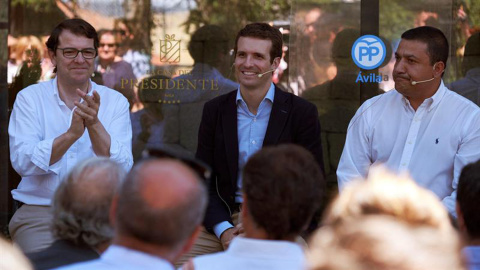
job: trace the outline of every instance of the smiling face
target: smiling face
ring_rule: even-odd
[[[57,50],[54,52],[49,50],[50,57],[52,61],[53,65],[55,65],[57,69],[57,75],[58,79],[64,82],[67,82],[73,85],[82,85],[87,83],[94,69],[94,59],[85,59],[80,51],[74,59],[64,57],[62,50]],[[58,48],[74,48],[79,50],[88,49],[94,49],[94,40],[86,37],[74,34],[68,30],[63,30],[59,36]]]
[[[237,79],[242,87],[246,89],[253,89],[262,88],[270,84],[273,72],[278,66],[280,61],[279,57],[274,59],[273,64],[270,58],[270,50],[272,46],[272,42],[270,40],[266,40],[249,37],[239,37],[237,45],[237,50],[235,58],[235,72]],[[260,77],[258,75],[271,70],[272,72],[267,73]]]
[[[444,66],[442,62],[438,62],[433,67],[430,62],[430,58],[427,52],[427,44],[419,41],[402,39],[395,54],[396,61],[394,66],[393,75],[396,90],[410,100],[413,99],[423,100],[432,96],[438,87],[441,79],[441,73],[443,70]],[[412,85],[412,81],[421,81],[430,79],[434,77],[434,80],[428,82]]]

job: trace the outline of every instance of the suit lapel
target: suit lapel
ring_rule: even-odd
[[[289,100],[289,95],[281,90],[275,86],[275,93],[274,100],[269,120],[263,144],[263,146],[272,145],[277,144],[280,137],[284,129],[286,122],[291,111],[291,106]]]
[[[230,178],[234,187],[237,181],[238,161],[239,150],[238,149],[238,143],[237,120],[237,114],[236,95],[237,91],[233,91],[228,97],[225,103],[223,103],[220,114],[222,118],[222,125],[225,145],[228,168],[230,173]]]

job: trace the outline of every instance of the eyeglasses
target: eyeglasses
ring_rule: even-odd
[[[106,46],[110,48],[112,48],[118,45],[115,43],[101,43],[100,42],[99,47],[103,47]]]
[[[168,158],[178,160],[185,164],[197,174],[201,178],[206,181],[209,181],[211,175],[211,171],[209,166],[197,159],[181,155],[164,149],[160,149],[156,148],[157,149],[148,149],[143,153],[142,158]]]
[[[57,48],[58,50],[62,50],[63,54],[64,57],[67,58],[72,59],[76,58],[79,52],[81,52],[83,57],[86,59],[92,59],[96,57],[97,53],[98,52],[94,49],[90,49],[92,48],[87,49],[79,50],[75,48]]]

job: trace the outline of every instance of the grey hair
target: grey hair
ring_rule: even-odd
[[[61,183],[55,193],[52,205],[53,211],[52,231],[56,238],[72,241],[76,244],[85,244],[92,247],[110,240],[113,238],[114,233],[109,221],[109,212],[113,197],[126,176],[125,170],[117,163],[107,158],[101,157],[94,157],[79,163],[72,169]]]

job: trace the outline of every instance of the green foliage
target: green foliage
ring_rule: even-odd
[[[48,12],[50,11],[56,6],[55,1],[49,0],[12,0],[11,5],[14,6],[20,5],[23,6],[27,6],[33,9],[34,11],[39,12]]]
[[[380,35],[386,38],[391,41],[399,38],[404,31],[413,27],[414,25],[414,13],[410,10],[405,7],[405,1],[401,0],[380,0],[379,3],[380,13],[379,11],[380,23]]]
[[[197,8],[191,11],[187,20],[183,25],[188,34],[194,29],[206,24],[215,24],[224,28],[230,35],[234,36],[239,29],[249,22],[254,22],[261,21],[266,22],[279,19],[286,20],[290,14],[292,0],[209,0],[195,0]]]

